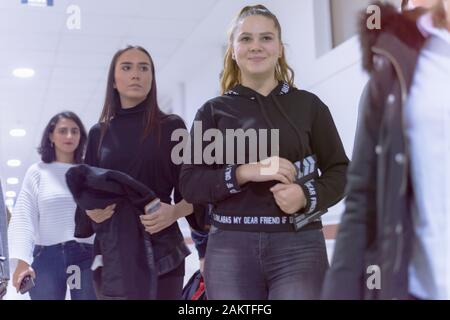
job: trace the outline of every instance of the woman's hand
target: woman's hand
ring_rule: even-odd
[[[87,215],[95,222],[97,223],[101,223],[109,219],[114,214],[114,210],[117,204],[113,204],[108,206],[104,209],[100,209],[86,210]]]
[[[145,228],[145,230],[151,234],[157,233],[171,225],[178,219],[174,205],[170,205],[166,203],[161,202],[161,207],[155,212],[150,214],[140,215],[141,222]]]
[[[239,166],[236,170],[236,177],[239,185],[242,185],[248,182],[253,182],[278,181],[285,184],[290,184],[295,181],[296,173],[296,168],[289,160],[278,157],[272,157],[256,163],[252,163]]]
[[[302,188],[297,184],[282,184],[280,183],[271,188],[270,190],[273,194],[277,204],[284,213],[289,214],[294,214],[302,209],[307,206],[307,201],[304,193]]]
[[[35,271],[33,269],[29,264],[24,261],[19,259],[18,262],[17,266],[13,275],[13,285],[16,289],[18,293],[19,291],[21,282],[26,276],[31,275],[31,276],[34,280],[36,277]]]

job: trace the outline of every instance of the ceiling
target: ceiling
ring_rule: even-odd
[[[170,81],[177,81],[175,72],[188,51],[185,44],[197,33],[200,25],[222,10],[218,5],[224,6],[233,1],[207,0],[186,1],[182,0],[54,0],[53,7],[35,7],[22,4],[20,0],[0,0],[0,112],[0,175],[4,191],[18,192],[27,167],[39,160],[36,150],[44,127],[51,116],[62,110],[74,110],[89,128],[98,119],[104,96],[108,66],[114,52],[128,44],[138,44],[148,49],[153,57],[160,81],[160,100],[163,109],[170,93]],[[17,67],[27,67],[35,70],[34,77],[25,79],[13,77],[12,72]],[[71,5],[80,10],[80,29],[69,29],[67,25],[76,16]],[[25,137],[13,137],[8,133],[15,128],[26,129]],[[5,164],[11,159],[19,159],[22,163],[19,167],[11,168]],[[19,185],[5,184],[8,177],[19,177]],[[223,36],[224,27],[220,24],[211,28],[201,28],[203,34],[220,27]],[[234,1],[232,12],[246,1]],[[210,34],[210,39],[219,38]],[[229,21],[230,14],[224,20]]]

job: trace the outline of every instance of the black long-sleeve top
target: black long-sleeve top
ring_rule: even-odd
[[[262,95],[252,89],[239,85],[226,93],[207,102],[198,111],[195,120],[201,122],[203,134],[209,129],[218,129],[225,138],[227,129],[259,130],[264,129],[279,129],[279,156],[288,160],[295,164],[299,170],[307,171],[304,159],[314,154],[321,176],[311,180],[299,179],[297,182],[306,194],[307,206],[301,211],[308,214],[326,209],[335,204],[343,197],[346,178],[346,170],[349,162],[328,107],[316,96],[306,91],[290,87],[287,83],[281,83],[267,96]],[[195,163],[193,158],[190,163],[184,163],[180,177],[181,193],[188,202],[209,204],[213,204],[212,223],[220,228],[234,230],[277,232],[294,230],[287,217],[278,206],[270,189],[278,181],[258,182],[250,182],[240,187],[236,181],[237,156],[244,156],[244,162],[249,164],[252,153],[249,143],[246,142],[245,151],[237,150],[235,140],[233,161],[224,160],[222,164]],[[200,139],[194,136],[194,130],[191,131],[192,150],[196,150],[195,142]],[[274,154],[270,147],[270,134],[267,138],[268,157]],[[204,152],[210,142],[201,141],[200,151]],[[231,148],[225,141],[223,150],[224,158]],[[256,161],[260,161],[259,154],[260,140],[258,136],[258,148]],[[195,186],[201,185],[201,190]]]
[[[165,115],[160,118],[160,131],[159,140],[155,132],[143,139],[145,106],[141,104],[133,108],[118,110],[116,116],[112,119],[99,149],[101,133],[101,125],[97,124],[92,127],[89,133],[85,159],[85,163],[92,166],[124,172],[150,188],[163,203],[172,203],[172,191],[175,204],[181,201],[182,197],[179,191],[179,173],[182,165],[175,165],[171,159],[171,150],[178,143],[171,141],[172,132],[177,129],[187,129],[182,119],[175,115]],[[151,236],[156,260],[166,258],[170,261],[179,259],[187,254],[188,250],[184,243],[184,240],[177,222],[165,229]],[[77,210],[76,218],[77,226],[85,226],[90,224],[89,218],[83,213]],[[194,215],[190,215],[186,217],[191,226],[196,227]],[[89,236],[85,229],[83,236]],[[79,228],[78,233],[82,232]]]

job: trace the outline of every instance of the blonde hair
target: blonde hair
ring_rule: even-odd
[[[290,86],[294,86],[294,72],[288,64],[286,60],[284,46],[281,35],[281,26],[276,16],[272,13],[263,5],[256,5],[252,6],[247,6],[242,9],[233,21],[232,26],[229,31],[228,36],[228,46],[224,58],[224,67],[222,72],[220,82],[222,95],[224,93],[236,85],[240,83],[240,70],[235,60],[232,59],[232,49],[234,38],[234,34],[240,22],[247,17],[255,15],[260,15],[270,19],[273,21],[278,32],[279,39],[283,48],[281,57],[278,60],[275,70],[275,76],[277,80],[287,82]]]

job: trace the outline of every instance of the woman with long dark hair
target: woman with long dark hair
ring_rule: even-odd
[[[65,174],[69,168],[82,162],[87,136],[83,124],[76,114],[67,111],[55,115],[49,122],[44,131],[38,151],[42,161],[31,166],[26,173],[11,219],[8,231],[10,259],[17,264],[13,276],[13,285],[18,291],[23,280],[27,275],[35,278],[35,287],[31,289],[30,294],[31,299],[44,300],[64,300],[68,283],[70,288],[71,299],[95,299],[92,281],[92,274],[91,269],[93,248],[91,239],[84,240],[74,238],[75,225],[74,220],[76,205],[66,183]]]
[[[109,72],[104,106],[98,123],[89,132],[85,164],[124,172],[153,190],[162,203],[160,209],[151,215],[142,215],[141,219],[146,231],[150,233],[158,272],[157,299],[180,299],[182,290],[185,268],[184,261],[189,252],[177,223],[178,218],[188,216],[188,221],[194,222],[190,215],[193,211],[193,206],[185,202],[180,195],[178,187],[179,165],[175,165],[171,158],[171,151],[175,143],[171,141],[172,132],[177,129],[185,129],[185,124],[180,117],[163,113],[159,108],[157,100],[157,91],[154,64],[150,55],[143,47],[130,46],[117,52],[112,59]],[[102,223],[114,215],[115,203],[107,207],[77,213],[77,235],[88,236],[92,234],[89,218],[96,223]],[[172,190],[175,204],[172,205]]]

